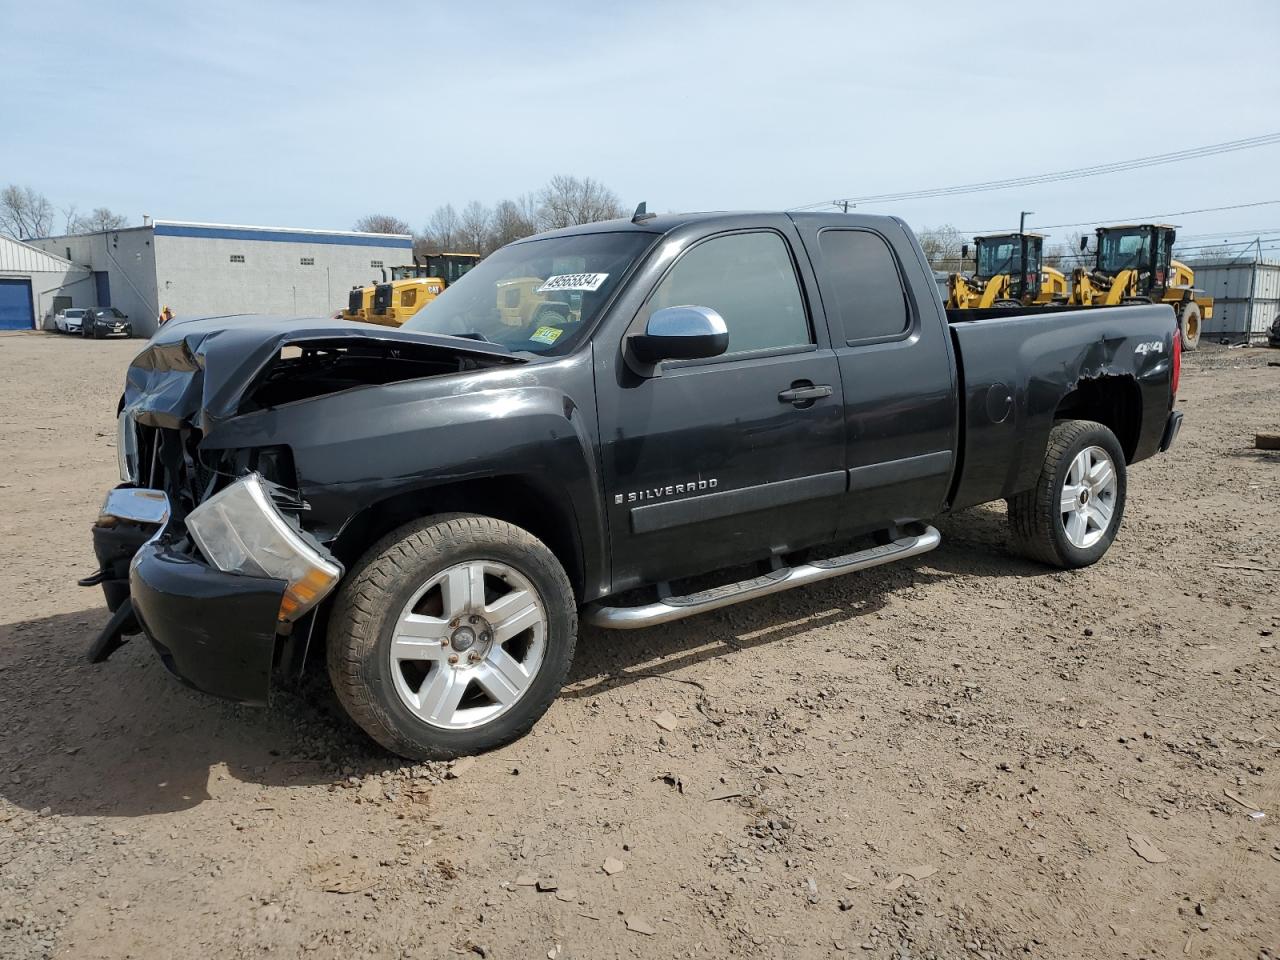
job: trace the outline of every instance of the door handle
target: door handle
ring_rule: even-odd
[[[829,397],[833,394],[833,388],[829,385],[816,385],[806,382],[798,382],[788,389],[781,391],[778,395],[778,401],[785,403],[790,403],[798,405],[810,405],[816,400]]]

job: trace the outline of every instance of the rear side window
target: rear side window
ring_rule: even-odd
[[[877,234],[862,230],[823,230],[819,236],[819,247],[826,266],[823,289],[832,293],[835,303],[827,305],[838,315],[847,343],[901,337],[909,329],[910,319],[906,295],[895,259],[886,241]]]
[[[772,231],[714,237],[693,247],[685,253],[662,280],[649,302],[650,311],[672,306],[689,305],[708,307],[722,315],[729,333],[729,353],[801,346],[812,343],[810,328],[795,272],[785,241]]]

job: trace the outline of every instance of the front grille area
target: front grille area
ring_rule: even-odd
[[[349,295],[348,310],[349,313],[358,313],[362,307],[363,303],[363,291],[357,288],[350,291]]]
[[[178,520],[212,492],[219,472],[203,460],[199,446],[202,436],[200,431],[192,428],[184,429],[160,428],[138,425],[139,460],[139,482],[142,486],[165,491],[169,498],[173,514]]]

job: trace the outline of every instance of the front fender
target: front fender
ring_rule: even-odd
[[[216,447],[237,448],[286,444],[291,450],[300,492],[310,508],[301,518],[305,527],[322,542],[333,543],[359,513],[384,500],[420,493],[428,503],[430,488],[495,477],[522,477],[561,498],[577,529],[586,593],[596,595],[608,585],[602,490],[598,469],[595,402],[588,353],[539,364],[367,387],[248,414],[223,424],[216,435]]]

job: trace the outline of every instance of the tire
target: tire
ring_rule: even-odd
[[[1046,564],[1072,570],[1093,564],[1107,552],[1122,522],[1127,490],[1127,475],[1123,450],[1112,431],[1100,423],[1084,420],[1070,420],[1057,423],[1051,432],[1041,472],[1035,487],[1008,500],[1008,516],[1014,549],[1026,556]],[[1075,483],[1082,469],[1105,461],[1110,461],[1112,483]],[[1062,510],[1068,497],[1074,504],[1071,510]],[[1104,474],[1095,468],[1091,473],[1099,480]]]
[[[1187,301],[1178,317],[1178,327],[1182,342],[1182,351],[1192,351],[1197,348],[1201,338],[1201,311],[1199,305],[1194,301]]]
[[[413,760],[444,759],[496,748],[527,733],[559,693],[572,661],[577,635],[577,608],[570,582],[557,558],[541,541],[514,525],[488,517],[446,513],[406,525],[379,541],[362,557],[342,584],[331,614],[327,640],[327,668],[338,699],[354,722],[386,749]],[[485,594],[477,603],[476,582]]]

